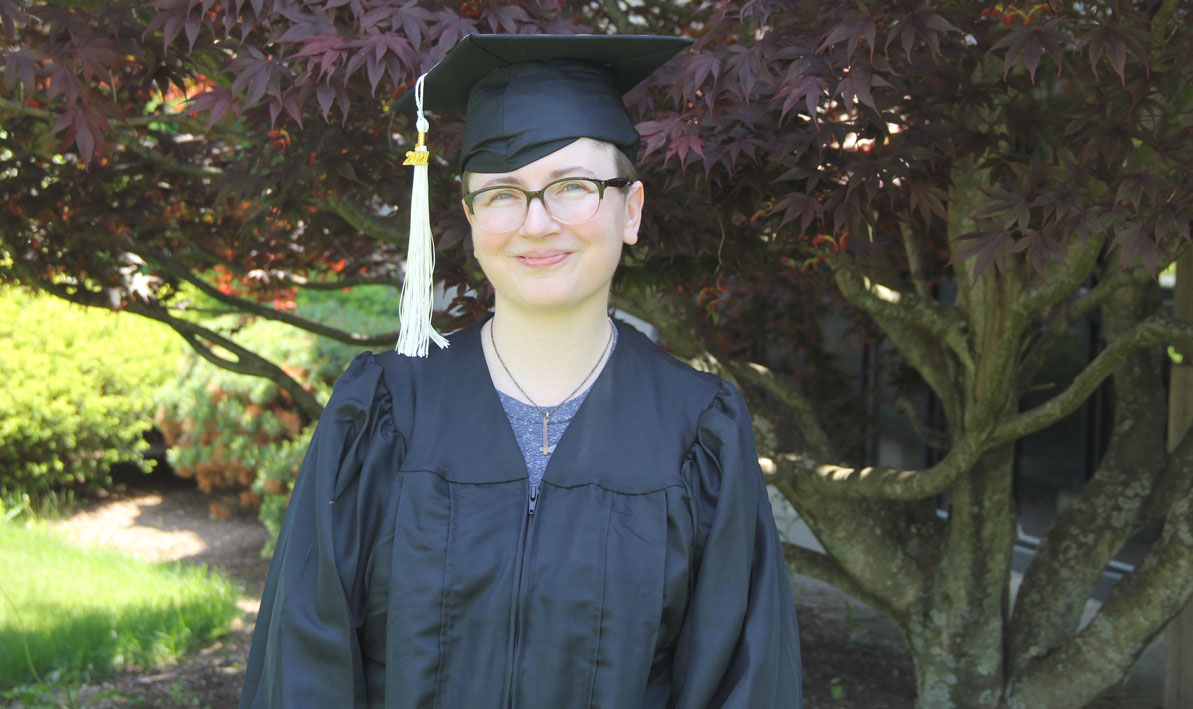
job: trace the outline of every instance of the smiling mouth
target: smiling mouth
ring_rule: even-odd
[[[556,265],[566,259],[570,254],[570,252],[551,252],[553,253],[535,254],[528,254],[516,256],[515,259],[524,266],[531,268],[545,268]]]

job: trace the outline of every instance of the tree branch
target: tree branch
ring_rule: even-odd
[[[44,120],[57,120],[58,117],[47,110],[28,106],[23,103],[5,98],[0,95],[0,109],[5,109],[18,115],[38,118]]]
[[[192,128],[203,133],[207,128],[203,122],[184,113],[157,113],[125,118],[115,121],[117,125],[140,126],[156,123],[175,123]],[[16,114],[53,122],[57,121],[60,116],[49,110],[29,106],[23,103],[0,96],[0,109],[5,109]]]
[[[1082,706],[1125,675],[1151,641],[1188,602],[1193,593],[1193,530],[1193,493],[1187,492],[1173,507],[1161,537],[1136,570],[1115,585],[1100,610],[1078,635],[1059,649],[1031,663],[1010,677],[1008,697],[1010,706]],[[1082,668],[1086,681],[1074,682],[1072,674]]]
[[[613,24],[618,33],[623,35],[634,34],[634,29],[627,16],[617,0],[602,0],[601,5],[604,9],[608,17]]]
[[[324,408],[301,384],[287,374],[278,366],[217,333],[189,321],[174,317],[162,306],[146,304],[134,301],[128,305],[125,311],[164,323],[183,336],[198,354],[214,364],[230,371],[269,379],[290,395],[302,411],[312,420],[317,420]],[[12,265],[25,279],[42,291],[76,304],[110,310],[102,304],[105,298],[101,293],[76,287],[73,293],[61,284],[55,284],[40,277],[16,261]],[[238,358],[234,361],[218,356],[210,348],[198,342],[196,338],[201,338],[225,349]]]
[[[775,460],[776,469],[774,476],[779,484],[789,485],[797,496],[802,488],[831,498],[881,498],[899,500],[918,500],[944,492],[962,475],[966,473],[989,445],[978,445],[972,436],[956,441],[942,460],[930,468],[919,470],[873,467],[855,468],[821,463],[805,455],[791,453],[778,456]]]
[[[1097,259],[1107,238],[1107,233],[1103,231],[1091,236],[1082,243],[1078,239],[1074,239],[1063,261],[1068,266],[1059,274],[1050,274],[1041,283],[1026,290],[1014,301],[1012,308],[1022,316],[1031,318],[1035,313],[1044,311],[1069,296],[1085,281],[1097,263]]]
[[[165,323],[181,335],[200,356],[219,367],[238,373],[266,378],[272,381],[293,398],[297,406],[313,421],[318,419],[324,409],[310,392],[276,365],[213,331],[186,320],[170,316],[164,308],[138,303],[131,303],[126,311]],[[200,342],[200,338],[218,346],[233,354],[238,359],[232,360],[219,356],[210,347]]]
[[[1189,427],[1175,444],[1168,455],[1164,472],[1160,475],[1143,512],[1141,523],[1146,524],[1151,521],[1164,518],[1171,513],[1171,508],[1185,493],[1188,488],[1193,487],[1193,427]],[[1180,366],[1192,366],[1187,364]]]
[[[217,168],[198,166],[173,158],[140,144],[136,136],[122,136],[122,142],[128,150],[152,162],[184,175],[203,179],[218,178],[224,176],[224,171]]]
[[[1137,349],[1114,373],[1115,404],[1113,433],[1096,471],[1071,504],[1061,511],[1043,538],[1035,556],[1023,577],[1006,637],[1008,667],[1017,670],[1068,642],[1078,630],[1085,604],[1106,565],[1147,520],[1147,506],[1161,496],[1167,482],[1181,480],[1181,475],[1173,469],[1174,456],[1166,454],[1165,435],[1167,412],[1158,352]],[[1138,318],[1147,301],[1126,292],[1103,313],[1109,331],[1120,332]],[[1167,490],[1162,515],[1179,495],[1175,487]]]
[[[923,298],[930,298],[926,282],[922,253],[915,239],[915,235],[907,223],[900,223],[898,228],[908,262],[910,278],[916,293]]]
[[[739,380],[747,382],[767,392],[790,410],[795,419],[800,432],[812,455],[822,459],[835,459],[837,455],[810,402],[793,387],[782,381],[769,369],[759,364],[730,361],[725,364]]]
[[[1034,323],[1035,314],[1029,315],[1016,310],[1013,306],[1024,283],[1022,264],[1007,264],[998,277],[992,269],[987,271],[971,291],[966,305],[975,315],[974,348],[981,363],[973,382],[971,403],[966,412],[966,426],[992,427],[1011,411],[1018,409],[1018,369],[1023,339]]]
[[[382,217],[361,207],[350,199],[343,199],[332,196],[326,199],[315,201],[320,207],[337,215],[343,219],[351,226],[366,235],[384,242],[402,245],[408,242],[408,229],[402,227],[394,217]]]
[[[687,359],[697,358],[707,351],[707,344],[700,335],[702,329],[698,322],[698,315],[694,307],[687,299],[674,293],[658,283],[630,283],[613,297],[616,306],[654,325],[663,336],[669,348],[676,356]]]
[[[791,462],[770,460],[765,462],[769,480],[792,504],[847,574],[852,574],[857,595],[880,609],[911,609],[923,596],[924,578],[916,563],[900,545],[886,523],[856,524],[858,500],[834,499],[832,495],[822,495],[812,486],[796,486],[796,477],[779,471],[791,468]],[[617,305],[659,327],[674,354],[686,358],[706,358],[715,367],[725,368],[726,374],[762,389],[790,407],[792,412],[810,417],[814,423],[798,431],[805,444],[822,449],[828,449],[827,439],[810,406],[790,397],[794,393],[770,373],[748,364],[726,361],[709,350],[710,344],[701,337],[702,328],[698,327],[698,314],[686,298],[668,291],[657,283],[624,283]],[[831,492],[835,492],[840,483],[828,483]],[[819,444],[812,443],[818,435],[822,438]]]
[[[833,499],[806,488],[797,490],[786,479],[776,478],[774,460],[760,459],[769,482],[785,497],[821,543],[832,560],[848,578],[851,585],[859,590],[859,598],[882,598],[873,604],[888,613],[897,622],[915,610],[924,599],[926,580],[921,564],[900,541],[910,531],[895,518],[901,516],[895,506],[889,504],[871,505],[866,500]],[[921,549],[931,547],[934,542],[930,540],[920,545]]]
[[[692,6],[685,2],[670,2],[666,0],[643,0],[642,7],[654,9],[662,15],[669,18],[676,18],[680,20],[681,24],[688,24],[691,19],[696,16],[700,6]]]
[[[1176,10],[1179,5],[1179,0],[1163,0],[1160,4],[1159,10],[1155,12],[1153,17],[1151,31],[1154,38],[1162,42],[1167,39],[1166,35],[1170,33],[1178,30],[1178,25],[1172,21]]]
[[[654,284],[627,287],[614,300],[616,306],[655,325],[665,340],[672,353],[700,369],[711,372],[737,383],[748,383],[767,393],[788,410],[782,413],[789,447],[806,447],[816,457],[829,460],[838,458],[811,404],[805,397],[762,365],[732,360],[722,352],[699,321],[698,311],[685,296]],[[755,409],[755,425],[765,418]],[[790,425],[792,417],[795,425]]]
[[[397,289],[401,289],[401,281],[387,276],[366,276],[350,277],[332,281],[318,281],[310,280],[305,277],[290,273],[282,274],[281,280],[292,283],[299,288],[318,291],[335,290],[365,285],[383,285]]]
[[[1164,315],[1154,315],[1139,323],[1109,343],[1105,349],[1075,378],[1067,389],[1041,405],[1001,422],[996,429],[990,441],[989,445],[999,445],[1040,430],[1069,414],[1088,398],[1095,388],[1121,364],[1130,353],[1140,348],[1156,345],[1168,340],[1187,342],[1193,341],[1193,325]]]
[[[1104,305],[1119,288],[1141,284],[1153,278],[1142,265],[1117,272],[1097,283],[1086,295],[1075,298],[1061,305],[1051,322],[1047,324],[1043,333],[1031,343],[1029,349],[1022,362],[1021,369],[1023,373],[1022,380],[1025,386],[1031,380],[1048,355],[1055,347],[1059,341],[1067,336],[1074,325]]]
[[[834,276],[839,289],[849,301],[869,314],[901,351],[940,400],[947,419],[954,426],[959,424],[963,409],[960,383],[975,372],[967,334],[968,327],[962,311],[945,307],[930,299],[900,293],[870,282],[845,267],[835,267]]]
[[[343,331],[297,315],[277,310],[249,300],[223,293],[173,260],[158,253],[142,252],[147,259],[156,263],[169,273],[193,285],[206,295],[237,310],[284,323],[321,336],[348,344],[364,347],[386,345],[397,341],[397,331],[375,335],[365,335]]]
[[[947,451],[950,443],[947,433],[934,429],[920,416],[911,400],[905,396],[899,396],[896,400],[894,405],[895,411],[907,417],[914,433],[928,446],[939,451]]]
[[[864,278],[848,267],[834,264],[833,269],[834,279],[840,291],[850,302],[876,318],[897,320],[922,330],[944,342],[955,355],[972,371],[973,364],[971,359],[963,325],[954,311],[929,298],[898,292]]]
[[[782,546],[786,560],[796,573],[812,577],[829,584],[845,592],[891,619],[902,627],[903,620],[893,607],[888,604],[886,600],[872,593],[860,584],[832,557],[795,544],[784,542]]]
[[[206,133],[209,129],[205,121],[192,116],[187,113],[153,113],[125,118],[118,121],[119,125],[138,126],[150,125],[156,123],[174,123],[201,133]]]

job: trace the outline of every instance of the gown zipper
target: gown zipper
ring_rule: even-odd
[[[527,511],[527,520],[524,528],[518,574],[518,588],[515,600],[513,651],[510,673],[509,689],[507,707],[513,709],[517,668],[518,664],[519,652],[521,609],[525,571],[526,550],[529,543],[529,536],[539,498],[539,486],[530,486]]]

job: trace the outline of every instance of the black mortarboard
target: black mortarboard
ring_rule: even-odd
[[[460,166],[462,170],[487,173],[513,171],[582,137],[610,142],[635,162],[640,139],[620,98],[692,41],[681,37],[606,35],[496,35],[474,34],[466,36],[425,76],[425,111],[466,111]],[[399,100],[397,110],[410,114],[416,109],[412,91]]]

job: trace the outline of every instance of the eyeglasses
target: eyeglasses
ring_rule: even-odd
[[[467,193],[463,197],[463,202],[480,227],[488,231],[499,232],[511,231],[521,226],[525,219],[532,199],[539,197],[550,218],[561,223],[571,225],[583,223],[596,216],[607,187],[620,188],[633,184],[633,180],[626,178],[603,179],[568,177],[550,182],[540,190],[532,191],[505,185],[493,186]]]

